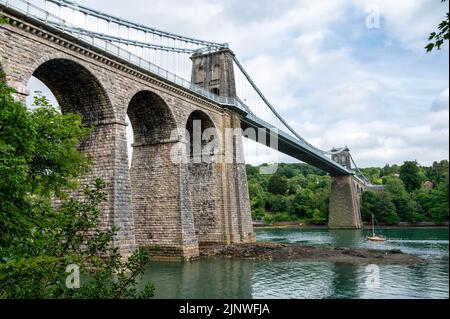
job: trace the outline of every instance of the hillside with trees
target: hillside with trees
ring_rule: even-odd
[[[362,195],[361,202],[361,212],[363,221],[369,221],[373,213],[378,223],[394,225],[400,222],[432,222],[440,224],[448,221],[449,211],[449,168],[447,160],[442,160],[429,167],[421,166],[416,161],[407,161],[400,165],[386,165],[381,168],[374,167],[362,169],[365,176],[369,178],[374,185],[384,185],[383,189],[379,191],[366,190]],[[269,224],[273,222],[292,221],[321,225],[327,224],[328,218],[330,184],[331,178],[326,173],[307,164],[280,164],[276,173],[272,175],[260,174],[260,167],[247,165],[247,172],[253,220]]]

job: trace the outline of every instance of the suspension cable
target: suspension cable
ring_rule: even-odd
[[[93,31],[86,30],[82,28],[68,27],[64,25],[64,30],[78,34],[86,35],[105,40],[118,43],[144,48],[180,53],[192,54],[195,50],[190,49],[186,48],[182,48],[160,45],[148,43],[140,41],[127,39],[122,37],[109,35]],[[63,28],[63,26],[57,23],[53,22],[48,23],[57,28]]]
[[[356,164],[352,156],[351,155],[350,153],[349,155],[352,162],[355,167],[355,171],[359,173],[362,178],[363,176],[364,181],[368,183],[369,184],[371,184],[370,180],[363,174]]]
[[[85,14],[111,22],[115,23],[119,25],[129,27],[148,33],[156,34],[165,37],[199,45],[205,46],[218,47],[223,47],[228,45],[226,44],[222,44],[183,36],[149,27],[143,25],[101,12],[79,4],[75,2],[66,0],[46,0],[59,6],[62,6],[73,9]]]
[[[275,109],[259,89],[254,82],[250,76],[246,71],[243,66],[235,56],[232,58],[240,70],[242,72],[253,88],[259,96],[274,114],[289,131],[296,137],[305,144],[317,151],[323,154],[324,152],[309,143],[296,132],[282,117]]]

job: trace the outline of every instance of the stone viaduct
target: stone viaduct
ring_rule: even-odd
[[[80,43],[75,39],[23,17],[8,15],[10,23],[0,26],[0,62],[6,74],[6,82],[16,89],[20,98],[24,99],[28,93],[26,89],[29,80],[33,75],[47,85],[57,99],[63,113],[71,112],[81,114],[85,123],[94,126],[95,130],[90,140],[81,146],[95,161],[91,176],[86,178],[86,182],[95,177],[102,177],[107,183],[108,201],[104,208],[104,225],[121,227],[115,243],[126,255],[138,246],[152,251],[160,257],[191,259],[199,256],[199,245],[251,242],[255,240],[251,219],[245,168],[242,160],[236,157],[233,164],[222,161],[215,163],[194,163],[189,159],[174,162],[171,157],[171,149],[185,148],[188,143],[183,137],[184,130],[191,128],[194,120],[201,120],[202,128],[213,127],[219,131],[229,128],[239,128],[239,116],[158,77],[149,74],[132,65]],[[131,170],[128,166],[126,127],[126,114],[131,120],[134,133],[134,149]],[[238,155],[242,156],[242,139],[235,135],[233,144]],[[219,145],[219,156],[223,155],[223,145]]]
[[[241,122],[238,112],[221,107],[194,93],[127,62],[27,17],[4,10],[10,22],[0,26],[0,62],[6,74],[6,82],[17,91],[18,99],[26,100],[28,80],[33,76],[42,81],[56,97],[63,113],[80,113],[85,123],[94,126],[95,130],[89,141],[79,146],[95,160],[92,172],[83,182],[89,183],[95,177],[102,177],[107,183],[108,202],[102,208],[104,212],[103,221],[105,227],[116,225],[120,229],[114,243],[125,254],[130,254],[137,246],[152,251],[154,257],[189,260],[199,256],[199,246],[206,245],[253,242],[255,238],[252,224],[241,136],[235,135],[232,140],[233,156],[232,161],[223,160],[226,146],[222,140],[214,151],[219,160],[212,163],[198,163],[193,160],[197,152],[176,152],[177,161],[173,161],[173,149],[188,150],[190,142],[183,132],[188,131],[192,138],[194,122],[201,121],[201,130],[211,128],[223,134],[226,128],[240,128]],[[362,189],[352,176],[333,177],[329,226],[357,228],[361,227],[358,196]],[[232,76],[226,58],[217,55],[209,58],[193,57],[193,83],[212,83],[215,94],[226,95],[234,90],[232,83],[222,80]],[[126,120],[127,114],[132,124],[134,136],[132,164],[128,167]],[[201,73],[202,68],[211,68],[213,79]]]

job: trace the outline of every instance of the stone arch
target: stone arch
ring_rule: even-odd
[[[199,245],[205,245],[217,243],[224,240],[223,230],[221,227],[224,223],[223,214],[221,208],[221,204],[219,172],[217,160],[219,145],[217,128],[210,116],[206,113],[199,110],[194,110],[189,116],[186,123],[186,131],[189,136],[188,146],[189,162],[188,167],[190,182],[190,191],[192,199],[192,208],[193,212],[195,233],[198,239]],[[203,135],[201,141],[198,140],[199,135]]]
[[[79,63],[66,58],[55,58],[49,59],[46,56],[36,63],[40,64],[33,70],[32,75],[41,81],[51,90],[58,102],[63,113],[71,113],[80,114],[83,118],[84,123],[90,125],[98,125],[104,123],[105,121],[114,119],[114,112],[110,101],[105,89],[94,75],[85,67]],[[46,61],[41,63],[42,60]]]
[[[127,113],[133,128],[134,140],[134,145],[151,144],[160,143],[164,141],[168,141],[172,138],[173,131],[177,129],[175,118],[170,108],[160,96],[153,92],[146,90],[142,90],[133,95],[128,106]]]
[[[69,113],[80,114],[85,125],[93,126],[94,130],[90,137],[78,147],[94,160],[89,174],[81,178],[81,184],[92,184],[95,178],[100,177],[106,182],[107,201],[101,205],[102,217],[102,226],[106,228],[115,226],[120,229],[114,239],[114,245],[120,249],[126,256],[135,249],[134,224],[131,208],[131,193],[128,174],[123,174],[126,163],[126,152],[125,125],[116,121],[116,113],[107,91],[99,79],[91,70],[88,63],[76,60],[65,54],[43,55],[24,70],[22,76],[27,81],[33,76],[42,82],[48,87],[55,97],[63,114]],[[73,195],[82,197],[81,188]]]

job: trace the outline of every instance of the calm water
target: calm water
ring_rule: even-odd
[[[416,266],[398,266],[380,265],[380,288],[368,288],[366,284],[367,276],[366,267],[324,262],[278,262],[231,260],[215,258],[203,259],[193,263],[152,262],[147,267],[145,279],[154,282],[157,288],[156,298],[368,298],[449,298],[449,290],[448,229],[384,229],[380,232],[389,238],[387,243],[372,243],[364,240],[364,231],[330,230],[323,229],[297,230],[290,229],[260,230],[256,229],[258,241],[268,241],[323,246],[367,247],[385,249],[398,249],[427,259],[429,264]]]

